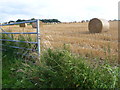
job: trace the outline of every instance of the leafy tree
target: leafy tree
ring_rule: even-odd
[[[19,19],[15,22],[22,22],[27,20],[23,20]]]
[[[16,21],[11,20],[7,23],[14,23]]]
[[[31,18],[31,20],[37,20],[35,18]]]

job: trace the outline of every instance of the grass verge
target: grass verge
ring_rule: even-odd
[[[120,82],[118,78],[119,78],[120,75],[119,70],[120,70],[119,66],[113,65],[112,65],[107,62],[97,63],[101,60],[99,58],[95,58],[96,59],[95,61],[96,63],[89,63],[89,59],[90,60],[94,58],[87,57],[88,58],[85,57],[73,54],[65,47],[63,48],[65,49],[53,49],[55,50],[49,49],[47,50],[42,52],[39,63],[38,60],[33,58],[24,58],[21,56],[16,56],[15,52],[23,52],[19,51],[16,49],[12,49],[7,47],[3,47],[3,49],[7,49],[7,52],[3,52],[2,56],[3,68],[2,74],[3,84],[3,88],[78,88],[83,89],[88,88],[86,89],[99,88],[120,88],[119,82]],[[27,44],[24,44],[20,43],[19,46],[27,47],[31,48],[34,47]],[[10,45],[17,45],[14,43],[7,42],[3,42],[3,44]],[[21,37],[19,39],[24,41],[25,39]],[[30,40],[32,39],[28,37],[29,41]]]
[[[91,66],[87,61],[86,58],[73,55],[68,51],[66,50],[54,50],[48,49],[46,52],[45,50],[41,56],[41,61],[37,64],[33,62],[35,60],[30,60],[28,59],[24,60],[20,58],[17,58],[9,53],[10,54],[4,53],[3,56],[3,88],[79,88],[83,89],[87,88],[91,89],[92,88],[120,88],[119,85],[118,77],[119,71],[118,73],[119,67],[117,66],[110,66],[110,65],[106,63],[99,65],[96,67]]]

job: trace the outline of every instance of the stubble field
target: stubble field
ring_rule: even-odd
[[[80,23],[68,23],[50,24],[44,24],[40,25],[41,33],[41,47],[45,49],[46,48],[62,48],[64,44],[68,46],[72,53],[78,54],[82,55],[86,57],[99,57],[101,59],[106,59],[104,58],[109,57],[109,59],[116,60],[118,60],[118,25],[117,21],[111,21],[113,22],[108,22],[110,23],[110,27],[109,31],[100,33],[97,33],[93,34],[89,33],[88,26],[88,22]],[[16,32],[20,31],[19,32],[33,32],[37,29],[33,29],[31,25],[26,26],[28,27],[22,28],[24,27],[20,27],[17,25],[13,25],[15,26],[6,26],[2,27],[7,31]],[[30,35],[33,37],[35,37],[35,35]]]
[[[96,33],[94,34],[89,33],[88,27],[88,23],[78,23],[62,24],[44,25],[43,25],[41,29],[41,33],[42,39],[41,39],[44,45],[46,44],[46,46],[53,48],[59,48],[64,45],[62,44],[67,44],[70,48],[73,53],[75,53],[79,54],[83,56],[90,57],[98,57],[102,59],[105,59],[107,57],[112,60],[118,60],[118,29],[117,22],[110,22],[110,27],[109,31],[100,33]]]
[[[5,46],[1,49],[4,49],[8,51],[3,52],[2,56],[3,62],[2,60],[3,78],[2,76],[3,81],[2,82],[3,88],[57,88],[67,88],[69,87],[74,88],[78,88],[82,89],[87,88],[119,88],[119,70],[120,70],[118,62],[118,27],[117,22],[110,22],[110,30],[106,32],[90,34],[88,28],[88,24],[89,23],[86,22],[82,23],[67,23],[51,24],[47,24],[43,23],[40,27],[41,39],[41,51],[40,62],[37,58],[31,57],[23,57],[24,53],[25,55],[29,54],[38,56],[36,53],[25,50],[21,50],[9,48]],[[26,27],[19,27],[19,25],[8,26],[4,26],[2,27],[5,31],[10,32],[35,32],[37,28],[33,28],[30,24]],[[36,37],[35,35],[25,35],[25,34],[22,36],[16,35],[12,36],[15,40],[19,39],[22,40],[26,40],[35,41]],[[3,40],[3,44],[17,46],[27,48],[32,48],[36,48],[30,44],[5,42]],[[11,39],[8,37],[3,35],[4,36],[1,38],[7,39]],[[18,52],[22,53],[22,55],[17,56],[17,52]],[[15,77],[13,78],[11,80],[11,77]],[[47,49],[47,48],[51,48],[52,49]],[[68,48],[68,50],[65,49]]]

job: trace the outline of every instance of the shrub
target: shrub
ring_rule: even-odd
[[[97,67],[97,68],[92,67],[88,64],[85,62],[87,61],[82,58],[79,58],[74,56],[69,52],[65,50],[54,50],[48,49],[48,51],[44,53],[41,57],[41,61],[39,66],[36,68],[32,66],[30,71],[28,72],[27,70],[27,76],[31,81],[37,88],[79,88],[83,89],[88,88],[114,88],[118,87],[118,67],[114,67],[114,68],[109,65],[110,64],[105,64]]]
[[[32,60],[19,57],[14,56],[14,53],[15,49],[12,49],[7,47],[6,49],[8,50],[7,52],[3,52],[3,85],[4,89],[6,87],[11,88],[9,87],[16,88],[32,88],[30,87],[37,88],[78,88],[82,89],[89,88],[87,89],[98,88],[120,88],[119,82],[118,77],[119,79],[119,72],[118,72],[120,68],[117,66],[112,66],[107,63],[101,64],[102,65],[97,65],[97,67],[94,67],[88,63],[87,64],[88,59],[71,54],[67,47],[66,48],[65,45],[63,50],[55,50],[49,49],[43,52],[42,53],[39,64],[34,63],[33,61],[37,61],[36,60],[32,58]],[[4,44],[9,45],[14,45],[14,43],[7,42],[3,42]],[[30,46],[26,44],[24,45],[21,43],[22,46],[28,46],[28,47]],[[24,40],[24,38],[20,37],[18,37],[22,40]],[[27,38],[31,40],[29,37]],[[15,79],[10,79],[13,78]]]

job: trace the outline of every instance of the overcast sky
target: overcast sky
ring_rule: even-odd
[[[118,1],[120,0],[0,0],[0,22],[4,22],[12,20],[23,19],[29,19],[33,18],[42,19],[57,19],[64,22],[67,21],[74,21],[89,20],[96,17],[99,18],[103,18],[109,20],[118,19]]]

